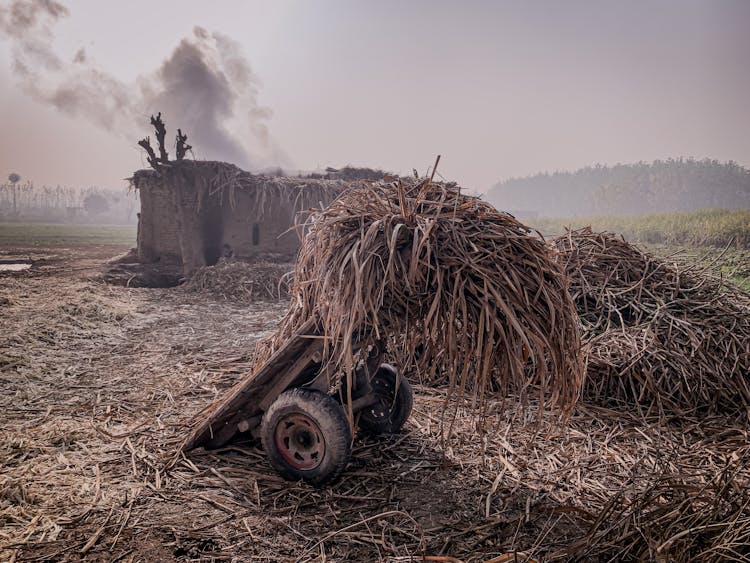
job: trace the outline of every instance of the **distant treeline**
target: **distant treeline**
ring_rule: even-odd
[[[525,219],[526,223],[542,232],[546,236],[556,236],[562,234],[567,227],[573,229],[589,226],[595,231],[608,231],[621,234],[630,242],[687,246],[693,247],[706,246],[722,247],[729,246],[736,248],[750,249],[750,210],[702,210],[702,211],[622,217],[612,216],[584,217],[572,219],[552,218],[535,218]]]
[[[669,160],[610,166],[597,165],[572,172],[543,173],[524,178],[514,178],[496,184],[487,195],[487,199],[499,209],[523,214],[558,217],[572,217],[586,215],[635,215],[655,213],[694,211],[699,209],[750,208],[750,171],[732,161],[724,163],[709,159],[699,160],[678,158]]]
[[[85,223],[116,224],[128,224],[135,223],[137,219],[138,197],[133,191],[119,190],[107,190],[96,187],[78,188],[59,186],[37,186],[32,182],[10,182],[0,183],[0,222]]]

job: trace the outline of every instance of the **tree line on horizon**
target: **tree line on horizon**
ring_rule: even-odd
[[[487,193],[487,199],[499,209],[522,215],[535,215],[553,217],[567,217],[605,215],[634,215],[694,211],[702,209],[750,209],[750,170],[733,161],[723,162],[713,159],[678,158],[609,166],[597,165],[583,168],[573,172],[542,173],[523,178],[513,178],[498,183]]]
[[[135,222],[138,202],[137,193],[126,193],[121,190],[117,191],[104,189],[94,186],[86,188],[78,188],[66,186],[38,186],[30,181],[23,181],[18,174],[14,173],[8,176],[8,181],[0,184],[0,221],[11,222],[58,222],[126,224]]]

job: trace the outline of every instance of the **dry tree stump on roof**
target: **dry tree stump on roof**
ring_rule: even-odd
[[[151,145],[150,141],[150,137],[147,137],[138,141],[138,145],[142,147],[147,153],[147,161],[151,167],[155,170],[159,170],[159,161]]]
[[[166,128],[164,123],[161,117],[161,113],[159,112],[156,117],[152,116],[150,121],[155,130],[156,139],[157,139],[160,156],[160,162],[165,164],[169,162],[168,153],[165,146]]]
[[[188,136],[182,133],[181,129],[179,129],[176,138],[176,160],[182,160],[188,151],[192,150],[192,145],[187,144],[187,140]]]
[[[147,160],[150,166],[155,170],[160,171],[160,164],[168,164],[169,160],[168,153],[165,146],[166,131],[166,127],[159,112],[156,117],[151,116],[150,122],[154,129],[159,151],[158,158],[150,142],[150,136],[138,141],[138,145],[142,147],[147,153]],[[187,136],[182,134],[181,130],[178,129],[177,144],[178,160],[181,160],[185,153],[193,147],[186,144]]]

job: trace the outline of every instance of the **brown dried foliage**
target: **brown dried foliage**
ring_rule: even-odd
[[[288,297],[292,271],[294,266],[290,263],[280,263],[264,261],[251,263],[238,260],[222,258],[217,264],[200,268],[180,287],[180,291],[209,295],[222,300],[243,303],[267,300],[273,300]]]
[[[663,467],[645,488],[634,480],[630,487],[624,487],[593,514],[588,515],[589,529],[584,536],[550,558],[571,561],[696,561],[706,562],[747,561],[750,556],[750,491],[748,487],[746,470],[750,459],[746,451],[741,459],[738,455],[707,481],[702,481],[694,475],[677,474]]]
[[[700,412],[744,413],[750,404],[750,295],[708,272],[658,258],[631,245],[615,235],[583,229],[571,232],[554,240],[571,278],[570,290],[579,312],[584,331],[584,350],[588,363],[585,397],[600,403],[622,402],[634,405],[651,414],[685,415]]]
[[[526,395],[531,387],[538,387],[539,396],[569,413],[579,396],[583,373],[576,310],[567,290],[567,280],[551,249],[534,233],[511,216],[474,197],[461,194],[457,186],[424,180],[407,183],[400,181],[373,183],[346,191],[328,207],[309,216],[297,264],[290,308],[277,333],[260,349],[259,362],[296,332],[309,318],[317,318],[326,343],[325,355],[334,375],[332,387],[339,385],[343,374],[350,374],[356,361],[355,342],[364,350],[390,339],[392,360],[403,368],[415,363],[415,349],[420,348],[417,377],[423,383],[448,383],[449,397],[470,395],[481,404],[489,393]]]

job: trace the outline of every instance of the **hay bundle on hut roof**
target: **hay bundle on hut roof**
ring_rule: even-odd
[[[326,337],[325,356],[335,374],[352,373],[352,342],[372,344],[390,337],[398,344],[391,350],[402,367],[415,361],[414,350],[420,347],[419,372],[423,382],[444,382],[460,395],[469,390],[480,402],[489,392],[515,392],[525,396],[531,386],[537,386],[541,395],[568,412],[576,402],[583,377],[576,310],[567,290],[567,279],[551,248],[520,222],[477,198],[462,194],[457,186],[424,180],[411,182],[381,182],[347,190],[327,208],[310,215],[296,267],[290,308],[277,331],[260,350],[259,364],[312,318],[317,318]]]
[[[589,228],[570,232],[554,240],[571,280],[570,290],[579,312],[584,331],[584,350],[588,360],[585,396],[599,403],[622,402],[643,407],[647,411],[680,415],[702,412],[746,413],[750,405],[750,295],[708,272],[658,258],[631,245],[614,234],[592,232]]]

